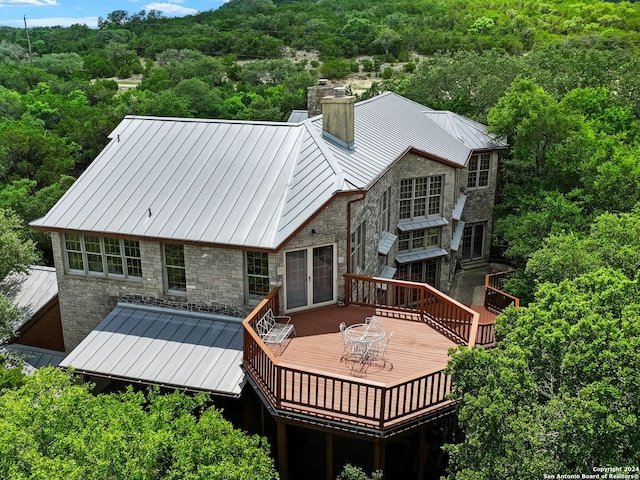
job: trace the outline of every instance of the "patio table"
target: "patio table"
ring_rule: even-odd
[[[365,365],[369,360],[368,355],[370,347],[383,339],[385,335],[385,331],[380,326],[363,323],[359,323],[350,326],[345,329],[344,333],[351,343],[352,344],[351,351],[353,357],[357,358],[358,362]]]

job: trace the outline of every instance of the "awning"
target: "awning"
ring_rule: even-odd
[[[386,231],[381,234],[378,247],[378,253],[382,255],[387,255],[395,242],[397,240],[397,236],[389,232]]]
[[[444,256],[448,255],[448,252],[446,250],[439,248],[430,248],[432,249],[421,250],[404,253],[398,255],[394,258],[398,263],[402,264],[420,261]]]
[[[464,194],[460,194],[453,208],[452,214],[452,218],[455,220],[460,220],[462,215],[463,210],[467,199],[467,196]]]
[[[244,382],[244,374],[241,368],[242,356],[242,319],[206,313],[119,302],[116,307],[59,365],[63,368],[73,367],[75,372],[84,374],[196,391],[206,391],[224,395],[239,396]]]
[[[464,229],[466,222],[458,221],[453,234],[451,245],[451,251],[458,251],[461,242]]]
[[[66,354],[63,352],[15,343],[7,344],[0,348],[0,353],[9,352],[19,356],[25,361],[24,372],[27,373],[32,373],[39,368],[47,366],[57,367],[61,361],[65,358]]]
[[[404,220],[398,223],[398,230],[402,232],[411,231],[444,226],[448,224],[448,222],[445,218],[441,217],[427,219],[413,220],[408,221]]]

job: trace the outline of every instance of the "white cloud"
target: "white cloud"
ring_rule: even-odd
[[[51,6],[55,6],[59,3],[55,0],[0,0],[0,7],[32,7]]]
[[[193,15],[198,13],[199,11],[195,9],[183,7],[174,3],[152,3],[145,6],[145,10],[155,10],[165,14],[172,15]]]

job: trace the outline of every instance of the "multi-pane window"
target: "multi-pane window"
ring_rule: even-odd
[[[380,198],[380,215],[379,232],[390,231],[390,188],[383,192]]]
[[[167,291],[173,293],[186,293],[186,271],[183,245],[169,244],[164,244],[164,255],[166,283]]]
[[[398,252],[417,250],[440,245],[440,228],[436,227],[406,232],[400,232],[398,239]]]
[[[484,153],[480,154],[476,154],[472,155],[469,161],[468,172],[468,179],[467,188],[473,188],[484,187],[488,186],[489,181],[490,161],[491,156],[490,153]]]
[[[261,252],[254,252],[248,251],[246,254],[246,270],[247,292],[247,296],[249,300],[261,300],[269,293],[270,287],[268,261],[268,254]]]
[[[365,245],[366,223],[362,222],[351,234],[351,271],[354,272],[363,271],[365,268]]]
[[[437,287],[438,285],[438,261],[431,259],[418,262],[399,264],[395,277],[396,279],[430,284],[431,285]]]
[[[443,175],[435,175],[437,176],[421,177],[401,180],[400,186],[399,219],[406,219],[439,214],[441,210],[441,205],[444,177]]]
[[[64,238],[67,266],[70,272],[106,276],[110,277],[138,279],[142,278],[140,246],[138,241],[76,234],[65,234]]]

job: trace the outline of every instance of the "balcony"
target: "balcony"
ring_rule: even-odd
[[[304,422],[381,437],[430,420],[451,411],[456,403],[447,397],[451,389],[451,378],[444,373],[448,358],[448,349],[459,345],[474,346],[478,334],[479,314],[425,284],[359,276],[347,274],[345,278],[345,306],[330,306],[292,314],[296,335],[280,346],[264,344],[255,330],[255,324],[269,308],[279,313],[279,289],[273,290],[244,321],[243,365],[251,382],[273,415]],[[363,322],[365,317],[374,315],[380,318],[383,329],[394,334],[388,348],[390,364],[383,368],[374,365],[361,372],[352,372],[347,363],[341,361],[343,342],[338,324],[344,321],[349,325]]]

